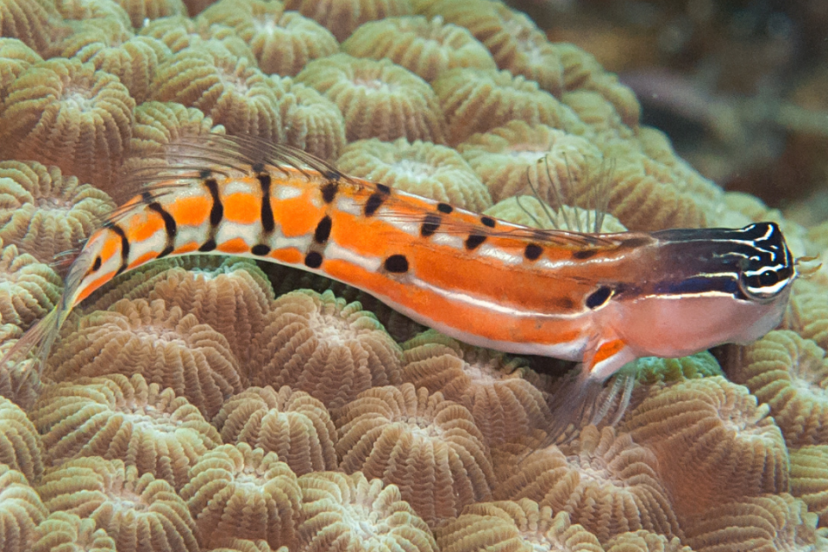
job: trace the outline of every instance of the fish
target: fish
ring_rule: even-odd
[[[62,298],[52,312],[31,329],[6,357],[38,350],[40,371],[69,311],[114,277],[161,258],[187,254],[234,255],[291,266],[336,280],[364,291],[415,321],[469,344],[519,355],[537,355],[577,361],[580,367],[573,385],[559,401],[572,411],[624,365],[641,356],[681,357],[724,343],[750,343],[780,324],[796,273],[795,261],[776,222],[757,222],[738,229],[709,228],[613,233],[541,230],[512,223],[348,175],[303,151],[253,138],[213,136],[183,139],[168,148],[164,159],[144,165],[114,184],[135,194],[114,211],[89,238],[69,269]]]

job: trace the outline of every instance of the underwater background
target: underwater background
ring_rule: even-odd
[[[177,139],[207,133],[248,134],[302,148],[350,174],[523,224],[552,226],[540,200],[557,207],[562,197],[577,217],[592,217],[598,188],[608,211],[604,231],[726,226],[778,221],[794,255],[827,263],[796,283],[783,325],[749,346],[726,346],[680,359],[643,358],[627,367],[637,375],[631,403],[618,421],[610,415],[570,430],[560,444],[539,448],[555,420],[547,402],[569,364],[507,355],[467,346],[416,324],[361,292],[297,270],[232,258],[187,257],[155,262],[117,278],[72,312],[40,379],[29,363],[0,366],[0,551],[437,551],[696,552],[828,550],[828,42],[828,6],[822,2],[522,0],[511,5],[481,0],[0,0],[0,352],[5,352],[59,300],[70,255],[120,201],[118,178]]]

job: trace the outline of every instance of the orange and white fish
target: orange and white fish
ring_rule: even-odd
[[[540,355],[578,361],[582,363],[581,383],[602,382],[629,361],[642,356],[680,357],[726,342],[750,343],[780,323],[797,270],[779,227],[771,222],[755,223],[740,229],[691,229],[603,234],[531,229],[342,174],[333,167],[298,150],[245,138],[213,137],[188,140],[171,148],[167,155],[176,163],[142,169],[124,186],[142,185],[141,191],[92,234],[69,271],[62,300],[53,313],[29,332],[18,349],[27,351],[39,345],[44,357],[70,309],[117,275],[163,257],[187,254],[238,255],[292,266],[332,278],[368,292],[410,318],[470,344],[518,354]]]

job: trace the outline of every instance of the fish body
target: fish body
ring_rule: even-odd
[[[114,277],[159,258],[187,254],[237,255],[293,266],[338,280],[367,292],[415,320],[468,343],[512,353],[549,356],[582,362],[586,378],[601,381],[630,361],[640,356],[683,356],[724,342],[749,342],[779,324],[796,270],[780,229],[773,223],[756,223],[741,229],[678,230],[600,234],[531,229],[346,175],[304,153],[250,139],[215,137],[177,145],[163,165],[132,178],[145,186],[90,237],[69,271],[64,297],[55,314],[30,340],[50,343],[68,311]]]

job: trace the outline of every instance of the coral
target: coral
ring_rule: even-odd
[[[124,300],[115,304],[110,311],[97,312],[81,318],[76,329],[67,326],[65,336],[50,357],[47,370],[55,381],[73,381],[85,376],[91,377],[117,373],[127,376],[142,374],[148,383],[158,383],[164,388],[172,388],[177,396],[181,396],[197,407],[209,419],[218,411],[226,398],[242,389],[239,363],[232,353],[226,338],[190,314],[185,315],[179,307],[166,308],[164,301]]]
[[[512,360],[502,354],[460,345],[453,347],[443,344],[441,335],[432,330],[404,345],[403,364],[403,379],[418,388],[425,387],[432,393],[441,392],[445,398],[459,403],[468,408],[487,443],[491,446],[527,433],[532,429],[543,429],[553,425],[552,415],[543,395],[536,385],[538,377],[519,360]]]
[[[232,538],[216,538],[210,543],[212,552],[271,552],[272,550],[266,540],[252,540]],[[276,552],[289,552],[287,547],[284,546],[279,548]]]
[[[465,28],[444,22],[440,15],[431,19],[421,16],[405,16],[385,19],[364,24],[349,38],[342,45],[342,51],[354,57],[377,59],[387,58],[429,82],[448,69],[469,67],[486,70],[495,70],[496,66],[489,52]]]
[[[562,102],[573,110],[573,111],[594,133],[593,141],[599,144],[607,141],[620,139],[628,140],[636,136],[630,128],[626,126],[616,111],[614,105],[599,93],[588,90],[578,90],[573,92],[567,92],[562,97]]]
[[[339,108],[332,102],[315,90],[288,78],[283,78],[278,81],[282,91],[279,101],[282,119],[286,134],[285,143],[303,150],[325,160],[335,161],[345,144],[345,122]]]
[[[425,12],[429,16],[441,16],[448,22],[467,28],[491,53],[499,69],[510,71],[513,75],[521,75],[527,79],[538,83],[541,88],[559,97],[564,85],[563,78],[564,68],[554,45],[550,44],[543,32],[524,14],[517,12],[498,2],[483,0],[456,2],[452,0],[441,0],[433,3]]]
[[[34,483],[42,474],[44,468],[43,461],[43,444],[37,430],[22,409],[7,399],[0,397],[0,463],[22,473],[30,483]]]
[[[304,546],[298,549],[304,552],[322,552],[334,548],[338,550],[386,552],[401,550],[412,552],[437,552],[439,549],[427,525],[402,498],[399,488],[394,485],[384,485],[379,479],[367,480],[364,474],[358,472],[350,475],[334,472],[315,472],[300,477],[298,481],[303,496],[302,515],[303,521],[298,530]]]
[[[57,8],[62,17],[66,20],[81,22],[89,22],[95,24],[102,24],[106,25],[114,23],[119,25],[124,29],[129,29],[131,26],[129,16],[123,8],[114,0],[57,0]]]
[[[389,143],[375,139],[358,141],[348,145],[337,162],[338,167],[347,174],[386,184],[396,188],[474,211],[479,212],[491,206],[493,202],[488,191],[461,156],[454,150],[448,147],[420,141],[409,143],[404,137]]]
[[[252,59],[236,55],[220,40],[211,39],[197,42],[170,57],[157,68],[153,81],[151,100],[180,103],[188,107],[195,107],[211,118],[214,123],[223,125],[229,134],[250,134],[269,141],[280,142],[284,140],[283,122],[279,116],[277,95],[281,92],[276,84],[259,70]]]
[[[72,460],[47,472],[36,489],[51,513],[62,511],[92,520],[114,540],[118,551],[176,552],[181,551],[195,552],[199,549],[195,534],[195,525],[184,502],[166,481],[156,480],[149,473],[139,477],[135,467],[127,467],[119,460],[106,460],[97,456]]]
[[[536,502],[524,498],[517,501],[479,503],[467,506],[459,517],[440,526],[436,532],[437,542],[443,552],[471,552],[481,550],[512,550],[517,551],[542,550],[554,550],[564,552],[605,552],[596,537],[578,524],[572,525],[568,512],[560,512],[555,515],[549,506],[540,507]]]
[[[60,17],[56,9],[54,0],[5,0],[0,5],[0,37],[13,38],[18,39],[34,50],[42,54],[48,49]]]
[[[22,73],[9,87],[0,115],[0,143],[7,158],[28,159],[56,165],[66,174],[74,175],[83,181],[105,187],[121,163],[130,139],[135,103],[117,77],[74,59],[51,59],[34,64]]]
[[[655,454],[634,442],[629,433],[617,433],[611,426],[600,430],[591,424],[582,429],[577,439],[559,450],[553,446],[525,457],[525,451],[516,455],[507,449],[495,451],[495,460],[502,469],[501,480],[494,493],[495,498],[505,500],[528,498],[550,507],[555,511],[568,511],[574,523],[578,523],[595,535],[602,543],[622,533],[643,529],[672,537],[682,534],[667,491],[661,481],[658,473],[659,463]],[[519,469],[513,467],[519,462]]]
[[[531,183],[541,200],[553,205],[563,203],[574,204],[578,198],[589,195],[589,187],[599,185],[594,181],[601,176],[602,155],[598,149],[585,139],[542,124],[529,124],[517,119],[483,134],[477,134],[456,147],[488,188],[495,202],[523,193],[532,194]]]
[[[35,538],[35,532],[37,525],[43,521],[49,513],[38,495],[29,485],[24,475],[4,464],[0,464],[0,540],[4,552],[28,552]]]
[[[359,470],[368,478],[376,477],[399,486],[403,497],[426,522],[433,524],[458,515],[465,505],[490,498],[495,476],[485,441],[468,410],[460,404],[444,399],[440,392],[430,395],[425,388],[418,389],[407,383],[399,387],[375,387],[360,394],[358,398],[334,413],[334,421],[340,433],[336,448],[341,461],[341,468],[348,474]]]
[[[116,207],[108,194],[90,185],[80,184],[77,178],[70,176],[63,176],[57,167],[46,167],[35,161],[0,161],[0,238],[7,244],[16,244],[22,251],[29,253],[42,262],[52,263],[61,256],[78,248],[99,225],[106,215]]]
[[[785,493],[773,495],[742,499],[718,505],[708,513],[687,523],[687,537],[685,542],[696,552],[729,552],[735,550],[749,550],[753,552],[775,552],[783,550],[824,550],[828,545],[828,530],[816,528],[817,515],[808,512],[805,504]]]
[[[371,387],[400,383],[400,349],[370,312],[363,311],[359,303],[346,304],[345,300],[337,299],[330,290],[321,295],[314,292],[300,290],[279,297],[271,306],[264,329],[256,338],[254,348],[256,355],[251,364],[251,381],[261,386],[272,385],[275,389],[288,384],[292,389],[304,391],[323,402],[329,408],[336,408],[355,398],[359,393]]]
[[[825,291],[825,287],[816,282],[804,281],[800,279],[795,282],[789,308],[789,312],[783,323],[783,327],[794,331],[802,337],[814,341],[822,350],[828,350],[828,295]]]
[[[409,71],[386,60],[359,59],[341,53],[329,57],[312,61],[297,75],[296,80],[317,90],[337,105],[345,119],[346,137],[349,142],[361,139],[373,138],[388,141],[403,137],[411,141],[420,140],[443,144],[446,139],[446,126],[441,108],[434,93],[427,83]]]
[[[539,89],[537,83],[527,80],[521,76],[514,76],[507,71],[491,71],[469,68],[447,70],[433,81],[433,88],[448,124],[448,140],[451,145],[457,145],[476,133],[483,133],[514,120],[523,121],[530,125],[542,124],[577,134],[584,132],[587,128],[568,107],[560,103],[549,93]]]
[[[336,430],[325,407],[320,401],[301,391],[293,391],[286,385],[277,392],[271,387],[260,388],[252,387],[226,401],[213,421],[225,443],[245,443],[268,452],[274,452],[298,475],[316,471],[334,470],[338,466],[334,444]]]
[[[354,30],[364,23],[396,16],[408,15],[412,13],[411,0],[286,0],[285,5],[285,10],[295,10],[307,17],[314,19],[330,31],[341,42],[350,36]]]
[[[19,40],[14,38],[0,38],[0,98],[6,97],[9,85],[22,73],[32,65],[42,61],[42,58],[34,51],[25,44]]]
[[[195,22],[189,18],[184,16],[169,16],[149,22],[147,25],[141,27],[138,32],[143,36],[150,36],[159,40],[165,44],[170,49],[172,53],[177,53],[194,44],[201,41],[203,37],[197,33],[197,28]]]
[[[117,0],[118,4],[126,11],[129,16],[132,26],[136,28],[140,28],[149,20],[153,20],[170,16],[183,15],[187,13],[186,8],[182,0]]]
[[[790,451],[790,491],[792,495],[803,500],[808,507],[808,510],[815,513],[820,517],[819,522],[819,527],[828,527],[828,445],[809,445]]]
[[[828,444],[828,362],[825,358],[825,351],[812,341],[801,337],[793,331],[779,330],[770,333],[742,350],[739,361],[727,369],[732,381],[746,385],[759,401],[768,405],[776,423],[780,428],[788,446],[795,448],[811,444]]]
[[[198,525],[203,544],[209,542],[215,537],[231,537],[243,539],[266,539],[273,549],[283,545],[293,546],[302,498],[295,474],[272,452],[265,453],[261,448],[253,449],[244,442],[237,445],[223,445],[203,455],[190,471],[191,480],[181,491],[181,497],[186,500],[190,510]]]
[[[586,209],[564,205],[556,209],[532,196],[515,196],[502,200],[483,212],[485,214],[514,223],[536,228],[584,231],[594,231],[597,222],[598,210],[592,208]],[[626,228],[616,219],[601,209],[602,221],[600,228],[600,232],[625,232]]]
[[[294,11],[285,12],[285,7],[279,2],[265,2],[261,0],[221,0],[200,14],[199,21],[209,24],[221,24],[229,27],[248,44],[255,55],[260,69],[267,74],[276,74],[284,76],[295,76],[311,60],[335,54],[339,49],[339,44],[331,33],[316,22],[301,15]]]
[[[81,518],[74,514],[59,511],[52,514],[37,527],[36,539],[32,547],[32,552],[74,552],[78,551],[101,552],[116,552],[116,543],[104,530],[97,528],[96,522],[92,519]]]
[[[45,315],[57,304],[62,292],[62,283],[60,277],[48,266],[39,262],[29,254],[19,254],[16,245],[3,247],[0,251],[0,319],[1,324],[13,324],[25,329]]]
[[[197,409],[170,389],[162,390],[158,384],[148,385],[140,373],[128,378],[117,373],[108,377],[80,379],[74,382],[58,383],[46,388],[30,414],[32,420],[42,435],[53,465],[81,456],[99,456],[110,460],[119,459],[128,467],[135,466],[139,474],[150,473],[157,479],[165,480],[178,490],[188,481],[188,469],[208,450],[221,444],[221,439],[215,428],[205,421]]]
[[[40,381],[34,358],[11,361],[4,366],[0,368],[0,396],[8,399],[27,411],[31,408],[38,396],[40,389]],[[23,330],[14,324],[1,324],[0,329],[0,358],[6,354],[12,349],[23,334]]]
[[[788,490],[788,463],[787,450],[779,428],[774,424],[767,405],[760,405],[745,387],[731,383],[718,376],[680,382],[668,387],[658,388],[636,408],[627,414],[625,424],[635,441],[649,447],[657,457],[659,475],[670,495],[676,511],[682,515],[696,515],[723,501]]]
[[[605,546],[606,552],[694,552],[690,547],[682,545],[681,541],[677,538],[668,539],[667,537],[643,530],[639,531],[624,533],[608,541]]]
[[[690,356],[670,359],[666,358],[648,357],[641,358],[635,361],[635,366],[633,370],[639,383],[648,386],[666,382],[673,382],[715,376],[725,376],[716,358],[707,350]]]

